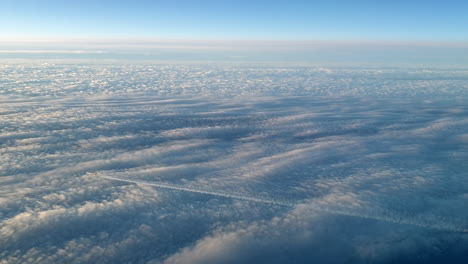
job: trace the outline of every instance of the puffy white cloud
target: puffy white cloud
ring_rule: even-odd
[[[455,263],[468,256],[468,229],[466,164],[467,112],[463,98],[451,97],[452,93],[465,95],[464,86],[449,77],[460,73],[446,72],[445,85],[454,85],[451,91],[435,89],[443,82],[427,80],[434,72],[406,73],[402,70],[306,69],[221,68],[177,66],[30,66],[3,67],[1,75],[7,76],[0,101],[0,263],[324,263],[391,263],[429,263],[445,259]],[[165,190],[144,182],[181,186],[186,190],[204,190],[205,194]],[[255,203],[255,199],[268,199],[281,202],[269,204]],[[275,79],[281,86],[264,82],[265,78]],[[398,100],[387,95],[414,95]],[[130,182],[114,181],[100,176],[126,179]],[[411,75],[425,80],[402,80]],[[253,198],[244,200],[229,199],[238,196]],[[369,83],[378,74],[386,77]],[[202,93],[197,97],[178,96]],[[449,100],[432,95],[448,96]]]

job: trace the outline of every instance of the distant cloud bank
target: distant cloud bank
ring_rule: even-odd
[[[102,59],[112,59],[142,61],[176,61],[180,63],[197,62],[239,62],[262,63],[296,63],[312,65],[336,65],[415,66],[467,66],[468,56],[468,43],[464,42],[384,41],[323,40],[210,40],[170,39],[97,39],[88,38],[64,39],[47,39],[3,38],[0,47],[0,59]],[[89,55],[71,57],[69,55]],[[40,52],[43,56],[38,57]]]

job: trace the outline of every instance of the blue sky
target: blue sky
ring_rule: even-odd
[[[248,40],[269,39],[292,40],[302,39],[313,40],[382,40],[405,41],[444,41],[455,42],[468,40],[468,1],[457,1],[451,0],[441,1],[421,0],[407,1],[369,1],[365,0],[349,1],[336,0],[320,1],[305,1],[291,0],[287,1],[243,0],[228,1],[222,0],[204,0],[198,1],[178,0],[174,1],[144,0],[129,1],[113,0],[82,0],[78,1],[60,0],[5,0],[0,2],[0,34],[2,38],[27,37],[37,38],[48,37],[98,37],[208,39],[239,39]]]
[[[407,1],[349,0],[306,1],[296,0],[175,0],[171,1],[151,0],[135,0],[131,1],[113,0],[0,0],[0,59],[24,58],[45,59],[59,58],[114,59],[133,59],[185,62],[189,61],[206,62],[217,61],[282,62],[297,62],[311,64],[347,64],[360,65],[365,64],[394,65],[467,65],[468,56],[468,1],[448,0],[444,1],[422,0]]]

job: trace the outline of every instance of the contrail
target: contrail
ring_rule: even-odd
[[[389,222],[399,224],[411,225],[431,229],[444,231],[468,233],[468,228],[460,227],[461,226],[466,226],[466,219],[459,219],[456,221],[450,218],[445,218],[428,215],[417,217],[406,217],[393,211],[382,209],[376,209],[371,212],[349,211],[351,210],[332,208],[317,204],[304,204],[309,209],[314,211],[361,218]],[[99,177],[111,180],[150,186],[153,186],[159,188],[175,190],[216,196],[253,202],[275,205],[290,207],[301,205],[300,203],[263,198],[214,191],[163,183],[150,182],[141,180],[128,179],[110,176],[101,176]]]
[[[206,190],[176,185],[172,185],[168,184],[151,182],[139,180],[125,179],[116,177],[108,176],[100,176],[103,178],[111,180],[126,182],[145,185],[152,186],[160,188],[169,189],[188,192],[204,194],[235,199],[248,201],[261,203],[291,207],[296,205],[295,203],[275,200],[271,199],[260,198],[236,194],[232,194],[220,192]]]

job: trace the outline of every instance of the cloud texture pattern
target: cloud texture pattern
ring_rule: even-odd
[[[468,107],[466,103],[468,71],[460,70],[373,69],[271,68],[127,65],[121,66],[63,65],[9,65],[2,68],[0,107],[0,263],[358,263],[465,263],[468,256]]]

